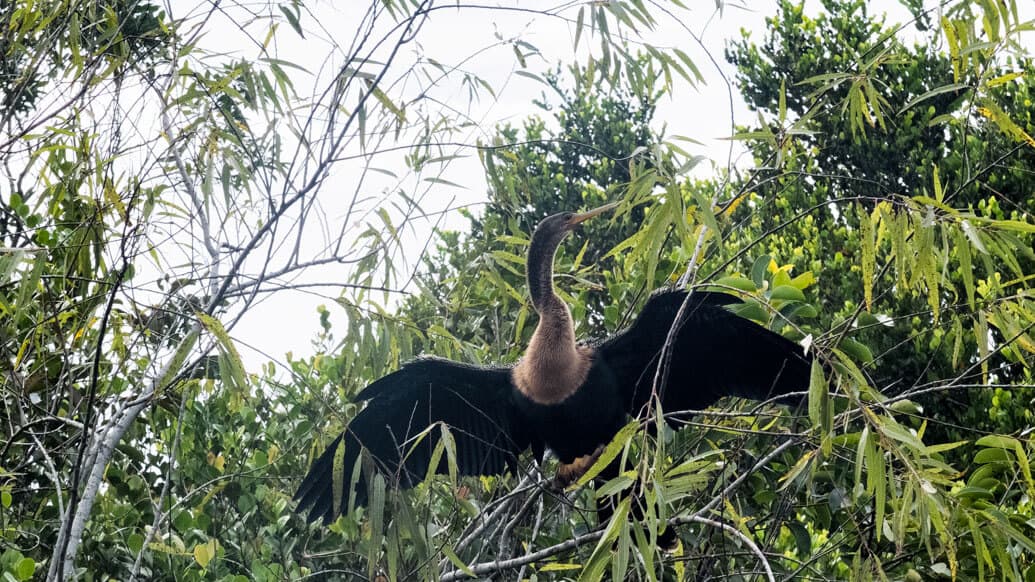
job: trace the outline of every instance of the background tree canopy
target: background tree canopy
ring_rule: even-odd
[[[909,21],[894,24],[859,0],[773,6],[763,33],[705,49],[737,68],[731,85],[756,116],[728,137],[746,154],[706,168],[691,136],[667,135],[658,104],[684,101],[712,72],[688,52],[702,14],[673,3],[574,3],[536,12],[538,22],[559,22],[571,33],[572,53],[555,59],[523,36],[496,35],[519,76],[539,85],[538,115],[495,126],[479,124],[473,107],[506,91],[462,59],[441,63],[421,42],[435,21],[471,11],[489,23],[530,9],[379,0],[356,12],[348,30],[326,34],[317,7],[304,2],[230,3],[180,15],[154,3],[113,0],[71,3],[17,1],[0,4],[0,152],[5,180],[0,188],[0,568],[5,580],[103,580],[500,579],[1035,580],[1033,443],[1035,132],[1030,12],[1012,2],[960,1],[934,7],[908,0]],[[557,282],[584,338],[621,330],[654,288],[680,284],[732,293],[744,300],[737,313],[807,345],[820,361],[798,408],[729,400],[692,418],[685,430],[624,430],[610,446],[625,457],[625,473],[607,483],[554,493],[544,487],[556,461],[524,459],[519,474],[479,479],[433,475],[408,492],[369,483],[371,503],[328,526],[306,525],[290,498],[309,464],[360,409],[350,398],[368,382],[427,353],[474,363],[512,363],[521,355],[536,322],[524,282],[524,255],[536,221],[554,212],[587,208],[621,200],[616,216],[587,223],[557,254]],[[314,318],[313,351],[254,366],[239,354],[250,338],[235,330],[268,299],[292,289],[332,294]],[[421,239],[442,218],[426,210],[432,193],[456,187],[454,167],[464,157],[481,163],[488,201]],[[593,497],[629,488],[644,495],[650,525],[675,527],[682,543],[665,554],[628,513],[598,524]],[[248,46],[239,53],[216,50],[205,41],[225,16]],[[279,52],[293,43],[329,55],[320,71],[308,70]],[[665,25],[681,26],[686,46],[651,44]]]

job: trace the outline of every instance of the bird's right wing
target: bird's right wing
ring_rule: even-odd
[[[348,425],[345,430],[314,463],[295,495],[299,512],[311,506],[308,516],[309,522],[321,518],[327,523],[346,509],[353,494],[355,505],[365,505],[367,493],[365,474],[350,493],[351,474],[364,448],[388,482],[409,488],[424,479],[441,434],[440,424],[447,426],[455,442],[455,457],[458,473],[462,475],[496,475],[515,466],[518,455],[529,446],[529,437],[512,402],[509,368],[480,368],[437,359],[423,359],[411,363],[371,384],[357,396],[357,400],[367,400],[367,405]],[[338,481],[343,489],[335,492],[335,456],[340,456]],[[436,472],[446,472],[447,455],[443,453]]]
[[[665,380],[656,387],[665,413],[705,408],[724,396],[736,396],[760,400],[808,389],[811,361],[797,344],[753,322],[732,313],[725,306],[739,301],[735,296],[721,293],[695,291],[690,296],[682,323],[675,335]],[[625,390],[626,408],[634,416],[651,400],[659,360],[667,335],[688,292],[681,290],[670,290],[654,294],[648,301],[633,326],[599,345],[598,351]]]

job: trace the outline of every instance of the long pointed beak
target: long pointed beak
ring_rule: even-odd
[[[619,206],[620,202],[614,202],[599,207],[586,212],[574,215],[568,222],[568,226],[572,227],[578,224],[603,213],[610,211]]]

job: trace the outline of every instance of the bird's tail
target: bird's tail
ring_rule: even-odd
[[[350,498],[348,494],[352,481],[351,477],[360,452],[360,443],[346,430],[334,440],[313,464],[294,496],[294,500],[299,501],[295,510],[301,512],[310,507],[306,521],[313,522],[321,518],[326,525],[335,519],[338,513],[343,513],[348,506]],[[355,487],[352,491],[355,503],[360,505],[366,503],[366,488],[360,485]],[[339,467],[342,475],[335,479],[335,457],[338,453],[344,456]],[[335,481],[342,484],[342,493],[335,503]],[[339,451],[339,447],[344,447],[344,451]],[[363,482],[360,478],[358,485]]]

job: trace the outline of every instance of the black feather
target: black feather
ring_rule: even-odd
[[[334,518],[334,453],[344,436],[344,481],[346,490],[362,448],[367,451],[380,472],[396,485],[410,487],[423,480],[441,434],[441,425],[447,426],[456,444],[456,462],[459,475],[478,475],[499,474],[516,465],[517,456],[530,445],[530,440],[514,407],[509,368],[481,368],[438,359],[422,359],[411,363],[371,384],[355,398],[368,404],[349,424],[346,429],[315,462],[295,495],[299,512],[310,506],[309,521],[322,518],[326,523]],[[362,471],[360,480],[353,491],[342,492],[340,511],[347,509],[351,496],[355,505],[366,504],[366,471]],[[449,467],[444,453],[435,472],[445,473]]]
[[[681,326],[676,334],[665,380],[658,388],[663,411],[702,410],[724,396],[736,396],[760,400],[808,389],[811,362],[799,345],[729,311],[725,306],[738,302],[737,298],[728,294],[696,291],[690,297]],[[668,333],[688,293],[682,289],[658,292],[649,299],[637,319],[630,328],[600,344],[596,350],[610,367],[624,391],[627,411],[635,415],[650,401],[660,355]]]

